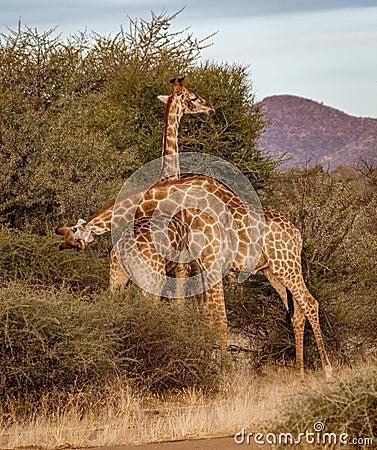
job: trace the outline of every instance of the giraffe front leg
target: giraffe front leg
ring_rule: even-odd
[[[116,257],[114,247],[110,254],[110,284],[109,288],[111,292],[116,292],[117,290],[121,290],[125,287],[129,280],[129,278],[120,265]]]
[[[186,284],[188,277],[189,279],[190,271],[190,267],[186,264],[182,263],[178,263],[174,271],[175,276],[176,280],[176,297],[177,301],[180,305],[184,305]]]
[[[192,271],[192,275],[198,278],[200,277],[201,279],[201,292],[196,294],[192,299],[197,310],[200,314],[204,314],[206,310],[206,303],[205,286],[205,282],[204,278],[201,273],[202,272],[201,267],[198,261],[193,261],[191,265]]]
[[[219,340],[220,352],[223,357],[227,356],[227,321],[223,285],[222,280],[206,290],[206,310],[208,319],[211,326],[217,333],[217,337]]]

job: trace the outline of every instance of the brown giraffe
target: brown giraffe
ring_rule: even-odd
[[[248,256],[248,250],[253,249],[255,255],[262,246],[251,239],[251,236],[261,236],[260,223],[264,222],[265,230],[264,242],[260,258],[253,272],[261,270],[279,294],[288,309],[289,296],[293,295],[295,308],[292,320],[295,333],[296,347],[296,366],[302,376],[304,371],[303,352],[304,321],[308,318],[313,328],[325,373],[330,379],[332,369],[324,345],[318,317],[318,304],[307,289],[302,276],[301,259],[302,238],[297,228],[281,215],[267,210],[263,211],[264,220],[260,220],[260,215],[255,207],[249,205],[246,211],[236,195],[212,178],[200,176],[176,180],[174,184],[160,181],[146,192],[145,190],[129,193],[127,197],[120,202],[120,206],[114,214],[114,223],[110,224],[115,201],[113,200],[90,219],[88,223],[80,223],[68,231],[59,233],[67,236],[60,248],[73,248],[82,249],[97,235],[110,231],[119,216],[122,223],[150,215],[160,207],[159,202],[175,193],[195,189],[203,190],[221,199],[232,212],[237,226],[237,256],[232,259],[232,270],[238,272],[243,269]],[[213,298],[206,306],[213,323],[218,323],[222,338],[222,345],[224,349],[224,334],[226,337],[226,318],[222,287],[218,284],[213,287]],[[191,230],[208,226],[213,230],[217,227],[215,222],[208,223],[211,216],[200,217],[197,210],[183,217],[186,226],[191,219]],[[212,248],[208,255],[208,259],[219,253],[219,243],[216,251]],[[218,229],[207,242],[207,246],[212,244],[213,239],[218,233]],[[172,206],[170,201],[168,214],[172,213]],[[181,202],[177,201],[173,209]],[[228,259],[223,256],[223,261]]]
[[[178,154],[178,132],[180,121],[184,115],[204,113],[210,116],[214,111],[213,107],[203,98],[196,93],[193,89],[185,85],[184,77],[171,79],[170,82],[173,88],[173,92],[170,96],[163,95],[156,97],[165,104],[165,121],[161,164],[161,168],[158,179],[169,178],[171,181],[180,177],[180,170]],[[135,254],[133,247],[138,239],[143,242],[145,254],[147,252],[151,261],[156,262],[156,257],[159,262],[159,267],[163,267],[163,258],[161,256],[155,255],[153,251],[154,247],[153,242],[146,243],[143,234],[147,226],[146,220],[143,220],[138,226],[135,222],[132,238],[129,233],[125,233],[124,239],[129,239],[128,244],[124,243],[122,245],[128,247],[131,254]],[[114,249],[111,254],[110,286],[113,291],[117,285],[126,284],[129,278],[126,274],[124,274],[116,260]],[[65,242],[61,244],[60,249],[71,248],[71,244],[73,239],[71,229],[60,227],[60,233],[65,234],[66,238]],[[182,265],[178,264],[175,269],[175,275],[181,278],[185,278],[184,271],[188,274],[188,271],[193,268],[186,267],[182,270]],[[92,238],[90,234],[75,247],[78,249],[83,249],[84,242],[91,242]],[[73,229],[81,228],[85,222],[81,218]],[[180,227],[175,223],[170,231],[172,234],[172,229],[178,232]],[[132,265],[129,260],[124,268],[129,270]],[[104,220],[111,219],[111,212],[108,217],[104,211],[105,215]],[[178,236],[173,235],[172,238],[179,240]]]
[[[260,211],[254,205],[246,205],[232,192],[216,180],[203,176],[194,176],[176,180],[172,183],[168,180],[160,181],[147,190],[143,189],[132,192],[117,200],[117,207],[114,212],[115,199],[110,202],[84,225],[71,231],[63,244],[65,248],[83,249],[93,236],[109,232],[113,226],[121,226],[136,218],[152,216],[157,209],[167,216],[179,216],[184,197],[190,198],[190,191],[194,189],[194,204],[196,204],[198,192],[204,192],[203,198],[209,195],[220,200],[232,214],[234,220],[233,224],[221,223],[223,227],[229,226],[228,233],[237,241],[237,245],[232,244],[228,250],[228,254],[224,254],[221,242],[217,242],[217,250],[208,252],[208,259],[214,254],[220,254],[219,265],[232,261],[231,271],[244,273],[248,258],[261,254],[252,273],[261,270],[281,297],[288,310],[289,296],[293,295],[294,309],[292,323],[294,328],[296,345],[296,365],[301,377],[304,372],[303,349],[304,328],[306,319],[310,322],[315,336],[325,374],[330,379],[332,375],[332,368],[325,347],[319,322],[318,303],[310,293],[306,286],[302,276],[301,263],[302,238],[298,229],[289,221],[279,213],[267,210]],[[222,296],[213,295],[207,305],[208,313],[212,318],[211,322],[217,324],[224,346],[224,337],[227,328],[225,306]],[[208,226],[207,219],[210,214],[211,202],[207,202],[207,207],[200,205],[199,211],[186,209],[185,225],[192,229],[203,229],[203,223]],[[221,215],[221,208],[215,211],[214,217]],[[203,247],[205,260],[208,243]],[[219,283],[214,285],[214,290],[220,290]],[[215,220],[209,227],[215,228],[217,224]],[[210,266],[213,261],[209,260],[205,266]],[[218,236],[218,229],[214,234]]]

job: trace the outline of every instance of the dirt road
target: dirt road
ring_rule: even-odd
[[[146,444],[137,446],[133,446],[105,447],[97,448],[92,450],[232,450],[246,448],[249,450],[268,450],[270,447],[266,445],[258,445],[254,443],[250,443],[250,445],[245,444],[236,444],[233,438],[217,438],[213,439],[191,440],[162,443]]]

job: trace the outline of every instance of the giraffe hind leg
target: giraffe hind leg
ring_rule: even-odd
[[[301,276],[301,281],[300,285],[297,290],[297,293],[292,293],[298,301],[302,302],[302,309],[304,310],[305,314],[311,325],[314,334],[321,360],[323,369],[326,377],[329,380],[333,380],[332,367],[326,350],[322,332],[320,325],[319,318],[319,303],[312,295],[309,291]]]
[[[319,320],[319,303],[312,295],[308,289],[301,274],[296,274],[294,278],[289,277],[285,280],[279,282],[291,291],[295,301],[295,307],[299,306],[299,308],[302,312],[303,318],[301,321],[295,314],[292,319],[292,325],[299,330],[301,326],[302,338],[299,336],[301,346],[301,339],[303,341],[303,335],[305,322],[304,318],[308,319],[312,328],[321,360],[323,369],[326,377],[329,381],[333,379],[332,368],[325,346]],[[300,322],[295,325],[296,319]],[[296,360],[296,364],[301,364],[300,362]],[[303,354],[303,343],[302,345],[302,356]]]
[[[295,300],[290,290],[274,275],[268,267],[262,271],[265,276],[280,296],[287,310],[286,318],[292,322],[295,337],[296,359],[296,369],[298,372],[300,377],[303,378],[304,374],[304,358],[303,354],[304,344],[304,332],[306,319],[302,310]]]
[[[287,313],[286,315],[287,321],[290,321],[294,315],[294,309],[295,311],[293,296],[291,292],[288,288],[286,288],[287,302]]]

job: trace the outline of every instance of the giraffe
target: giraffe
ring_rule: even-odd
[[[296,367],[300,377],[304,376],[303,340],[305,323],[308,318],[312,327],[326,377],[332,379],[332,368],[325,346],[319,321],[319,302],[311,295],[304,282],[301,265],[302,236],[299,230],[287,219],[279,213],[265,209],[261,210],[252,204],[245,205],[235,194],[218,181],[204,176],[192,176],[171,182],[167,179],[159,181],[147,190],[142,189],[128,194],[119,200],[119,207],[114,212],[115,198],[111,201],[86,223],[73,229],[62,245],[66,248],[83,249],[93,237],[110,231],[118,223],[127,223],[136,218],[152,216],[158,208],[163,215],[165,206],[167,210],[167,215],[173,215],[180,211],[183,197],[190,198],[190,190],[194,189],[194,194],[199,191],[218,199],[231,211],[235,222],[229,227],[236,231],[237,246],[230,249],[231,255],[223,255],[223,259],[232,261],[231,272],[243,272],[249,256],[261,253],[252,273],[261,270],[282,299],[287,310],[291,299],[294,305],[292,320],[295,335],[296,351]],[[211,299],[207,299],[207,313],[211,318],[211,323],[217,323],[223,346],[227,327],[225,306],[222,296],[215,293],[220,291],[219,283],[214,285],[214,294]],[[192,229],[203,229],[203,222],[208,228],[207,211],[201,207],[202,215],[198,215],[198,211],[191,211],[189,207],[185,212],[185,225]],[[219,243],[215,255],[219,253],[221,245]],[[211,202],[207,202],[207,208],[211,209]],[[264,225],[264,238],[259,239],[263,232]],[[194,195],[193,205],[198,198]],[[217,226],[216,222],[209,226]],[[168,205],[163,204],[169,200]],[[211,250],[209,257],[213,255]],[[215,216],[219,214],[217,210]]]
[[[173,93],[169,96],[157,96],[165,105],[165,126],[163,142],[163,155],[160,173],[158,179],[168,178],[171,182],[180,178],[180,169],[178,155],[178,129],[182,115],[204,113],[210,116],[214,111],[213,107],[193,90],[186,86],[183,77],[169,81],[173,86]],[[134,263],[137,262],[138,248],[143,247],[144,260],[152,262],[153,272],[152,282],[162,278],[167,272],[163,270],[168,268],[165,258],[155,252],[153,243],[147,230],[151,223],[150,218],[142,217],[134,221],[133,233],[130,232],[130,227],[123,233],[121,238],[116,244],[110,255],[110,286],[113,291],[120,284],[125,284],[128,280],[127,273],[135,272]],[[194,260],[191,265],[179,263],[174,266],[174,274],[177,279],[187,278],[189,273],[193,272],[198,276],[200,272],[198,261]],[[70,248],[73,234],[80,229],[84,237],[85,233],[82,227],[85,221],[79,220],[78,225],[72,229],[62,227],[57,232],[66,236],[66,240],[60,247],[61,249]],[[214,295],[223,297],[220,304],[224,305],[222,281],[220,279],[215,287],[209,285],[206,290],[206,297]],[[169,228],[170,235],[173,231],[173,238],[182,245],[184,238],[178,235],[180,231],[175,222],[178,220],[173,217],[172,221],[174,225],[173,229]],[[82,240],[78,241],[77,249],[83,249],[85,244],[93,239],[90,233]],[[143,286],[146,281],[147,271],[138,271],[143,274],[138,284]],[[222,337],[220,345],[223,353],[226,353],[226,338]],[[198,292],[197,300],[198,309],[202,309],[203,299]],[[119,251],[123,263],[121,268],[116,256]],[[107,221],[110,217],[105,207],[103,220]],[[213,317],[212,308],[208,308],[208,316]],[[183,211],[180,216],[182,220],[185,220]],[[99,223],[96,230],[99,230],[103,224]],[[209,250],[205,259],[210,259]],[[214,248],[208,244],[208,249]],[[155,286],[161,284],[156,282]],[[205,222],[211,220],[207,218]],[[127,255],[127,260],[123,255]]]
[[[186,85],[183,77],[170,79],[174,91],[170,96],[160,94],[157,98],[165,104],[165,121],[161,165],[160,173],[158,179],[169,178],[171,181],[180,177],[180,170],[178,154],[178,132],[180,121],[184,115],[204,113],[208,115],[214,114],[214,109],[204,98],[200,96],[192,89]],[[128,273],[135,272],[131,262],[137,262],[137,254],[136,247],[144,246],[143,251],[145,261],[151,261],[155,278],[164,275],[162,268],[169,268],[168,261],[160,255],[155,254],[154,243],[145,238],[150,236],[146,229],[151,225],[150,218],[141,218],[139,223],[135,222],[132,234],[129,228],[122,237],[122,242],[117,244],[116,249],[122,248],[122,254],[129,254],[129,259],[122,258],[123,268]],[[122,270],[116,259],[116,252],[113,248],[110,257],[110,289],[114,290],[121,285],[125,285],[129,278]],[[182,247],[185,238],[179,234],[183,231],[181,226],[174,217],[168,228],[172,239],[170,243]],[[180,264],[175,264],[174,271],[170,268],[177,278],[187,278],[188,274],[196,266],[194,261],[191,266]],[[65,242],[60,246],[61,250],[68,248],[73,240],[73,233],[70,228],[61,227],[58,232],[66,236]],[[77,225],[73,230],[80,228],[84,221],[80,219]],[[81,241],[76,249],[84,249],[80,245],[85,241]],[[109,219],[111,215],[107,215],[105,210],[105,221]],[[160,225],[166,222],[166,218],[162,217]],[[89,234],[87,242],[91,242],[92,239]],[[143,286],[146,283],[140,282],[139,285]],[[127,247],[127,252],[123,251]]]
[[[132,230],[129,226],[116,244],[110,255],[110,287],[112,291],[118,286],[125,283],[127,277],[122,274],[122,270],[129,274],[133,273],[140,287],[150,283],[160,287],[163,278],[170,272],[174,274],[176,278],[181,280],[187,278],[192,267],[181,263],[176,263],[173,268],[170,260],[165,258],[156,250],[155,245],[151,237],[150,229],[152,224],[150,218],[143,217],[134,222]],[[160,172],[158,179],[168,178],[172,181],[180,177],[180,171],[178,147],[178,129],[183,115],[203,113],[207,115],[214,113],[213,107],[193,90],[185,84],[184,77],[170,79],[174,91],[170,96],[160,95],[156,97],[165,104],[165,121]],[[182,251],[184,246],[186,231],[182,223],[173,218],[170,223],[166,223],[167,217],[154,218],[153,224],[158,227],[165,225],[164,229],[168,232],[170,239],[170,246],[173,244]],[[148,283],[147,278],[151,271],[139,269],[143,262],[152,268],[153,277]],[[116,255],[118,251],[122,259],[122,267],[117,261]],[[144,262],[137,257],[141,249]],[[184,286],[180,286],[175,292],[181,292]],[[183,296],[177,294],[178,299]]]
[[[294,312],[291,318],[295,334],[296,352],[296,366],[300,376],[304,376],[303,343],[305,322],[307,318],[312,326],[326,377],[331,378],[332,369],[324,344],[318,316],[318,304],[307,288],[303,279],[301,265],[302,238],[298,229],[279,213],[267,210],[259,211],[252,205],[247,205],[246,209],[235,194],[214,179],[201,176],[179,179],[179,166],[176,158],[171,158],[168,165],[161,169],[159,178],[170,177],[171,179],[159,181],[147,191],[133,192],[123,199],[117,213],[123,223],[151,215],[158,208],[159,202],[177,192],[187,192],[191,189],[199,189],[221,199],[231,210],[237,226],[237,255],[233,256],[231,268],[232,272],[240,272],[244,267],[248,254],[248,250],[253,249],[254,255],[258,255],[258,246],[261,247],[261,255],[252,273],[261,270],[282,299],[286,308],[290,310],[290,303],[294,303]],[[75,227],[58,229],[58,233],[65,235],[65,240],[59,248],[74,248],[81,250],[94,239],[92,235],[99,235],[110,231],[113,225],[111,219],[114,215],[115,199],[106,205],[86,223],[80,220]],[[226,314],[221,282],[212,286],[211,300],[207,305],[207,313],[213,323],[217,322],[221,338],[221,347],[226,346]],[[203,227],[212,230],[212,236],[206,243],[209,248],[217,235],[213,230],[216,224],[210,221],[210,215],[205,217],[198,215],[198,211],[188,213],[186,211],[182,221],[187,225],[189,220],[191,229]],[[265,232],[263,245],[255,242],[255,236],[260,237],[262,232],[260,225],[264,221]],[[174,93],[178,93],[184,84],[182,79],[173,81]],[[219,245],[216,252],[213,248],[206,256],[210,259],[219,252]],[[169,140],[166,133],[163,141],[167,144]],[[172,146],[173,153],[178,151],[178,146]],[[191,101],[195,102],[197,98],[195,92]],[[178,128],[171,127],[176,136]],[[170,101],[162,100],[168,105]],[[179,208],[179,200],[175,206]],[[262,214],[264,220],[259,220]],[[141,197],[135,200],[140,193]]]

